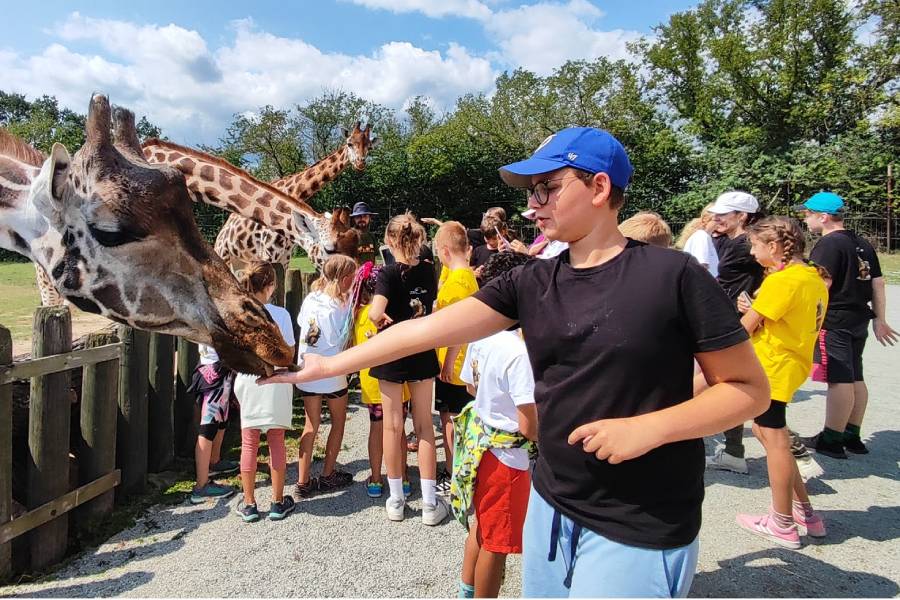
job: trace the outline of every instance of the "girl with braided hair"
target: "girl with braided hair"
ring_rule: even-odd
[[[791,451],[791,439],[786,424],[786,406],[810,372],[815,344],[824,319],[828,300],[827,273],[804,259],[805,238],[798,222],[792,218],[776,216],[763,219],[747,228],[752,256],[768,272],[751,305],[744,300],[738,303],[739,310],[744,313],[741,323],[750,335],[755,352],[769,379],[771,391],[771,402],[768,410],[754,419],[753,431],[766,451],[772,501],[770,512],[761,516],[739,514],[736,521],[744,529],[784,547],[801,548],[800,536],[825,537],[824,521],[812,509],[807,491]]]

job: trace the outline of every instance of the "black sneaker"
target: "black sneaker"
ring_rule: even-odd
[[[349,473],[337,469],[327,476],[321,476],[318,481],[319,490],[325,492],[343,488],[352,484],[353,480],[353,476]]]
[[[248,523],[255,522],[260,520],[260,515],[256,504],[248,505],[244,504],[241,502],[236,509],[236,513],[241,517],[243,521]]]
[[[855,436],[848,438],[846,435],[843,440],[843,443],[845,450],[855,454],[868,454],[869,451],[859,436]]]
[[[283,519],[293,511],[296,505],[293,498],[289,495],[283,497],[282,502],[275,502],[270,506],[269,515],[269,519],[277,521]]]
[[[297,483],[294,488],[294,494],[300,498],[310,498],[319,488],[318,478],[311,478],[306,484]]]
[[[228,474],[235,473],[240,469],[240,462],[224,459],[216,463],[210,465],[208,473],[209,477],[214,477]]]
[[[820,433],[803,441],[807,447],[814,449],[816,453],[831,457],[837,459],[847,459],[847,455],[843,443],[838,442],[834,443],[826,442],[822,433]]]
[[[440,494],[445,496],[450,494],[451,480],[451,475],[447,470],[443,470],[438,473],[436,481],[436,491]]]

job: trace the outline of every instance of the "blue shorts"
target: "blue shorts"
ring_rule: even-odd
[[[568,518],[560,515],[554,528],[556,511],[532,487],[523,534],[523,597],[686,597],[696,571],[699,549],[698,537],[689,545],[678,548],[662,550],[631,546],[613,541],[585,528],[579,528]],[[572,548],[573,528],[578,536],[575,546],[575,562],[572,566]]]

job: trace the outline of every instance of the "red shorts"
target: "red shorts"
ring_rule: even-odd
[[[474,507],[481,547],[490,552],[509,554],[522,554],[522,534],[530,490],[530,472],[511,468],[503,464],[490,450],[483,455],[477,471],[473,503]]]

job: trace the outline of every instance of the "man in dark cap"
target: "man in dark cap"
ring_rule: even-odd
[[[354,204],[350,217],[352,221],[353,227],[358,232],[359,240],[357,251],[357,260],[361,265],[368,261],[375,262],[377,245],[374,237],[369,231],[369,227],[371,220],[371,216],[378,214],[371,211],[367,203],[363,202],[358,202]]]

